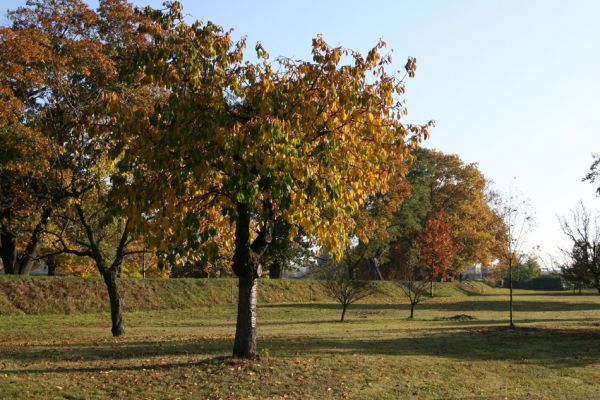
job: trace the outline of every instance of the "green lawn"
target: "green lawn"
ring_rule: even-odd
[[[229,304],[190,309],[126,312],[126,337],[114,339],[109,336],[110,329],[108,313],[0,316],[0,399],[182,398],[239,399],[291,398],[304,399],[343,398],[366,399],[428,398],[501,399],[592,399],[600,396],[600,296],[590,293],[580,296],[564,293],[517,292],[515,311],[517,331],[506,330],[507,298],[503,290],[489,290],[486,294],[435,298],[417,307],[414,321],[407,320],[407,304],[364,303],[351,306],[345,323],[338,323],[340,308],[335,304],[323,302],[282,304],[270,303],[259,306],[259,334],[261,358],[253,363],[229,359],[234,331],[235,307]],[[446,319],[458,314],[470,314],[475,320],[457,321]]]

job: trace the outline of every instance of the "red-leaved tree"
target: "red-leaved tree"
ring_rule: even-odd
[[[452,266],[452,262],[458,251],[459,247],[452,238],[451,231],[451,226],[447,219],[447,213],[444,211],[439,211],[430,217],[427,221],[423,229],[417,238],[416,245],[419,255],[420,262],[424,271],[424,276],[430,281],[430,294],[433,298],[433,289],[434,281],[440,278],[444,278]]]

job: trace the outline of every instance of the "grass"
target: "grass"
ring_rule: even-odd
[[[116,339],[109,336],[109,318],[106,312],[59,314],[17,314],[0,316],[0,399],[100,399],[104,398],[201,399],[276,399],[401,398],[438,399],[550,399],[596,398],[600,386],[600,296],[590,293],[580,296],[561,293],[517,291],[515,304],[516,330],[506,329],[506,292],[497,288],[463,293],[459,286],[452,295],[430,299],[417,307],[414,320],[407,320],[408,307],[402,298],[379,298],[351,306],[345,323],[337,322],[341,307],[315,295],[315,301],[262,302],[259,308],[259,343],[262,357],[252,362],[229,359],[235,327],[235,307],[229,303],[179,308],[125,312],[126,336]],[[476,319],[449,319],[457,314],[468,314]],[[296,287],[288,290],[304,293]],[[263,291],[280,289],[263,287]]]
[[[95,278],[84,279],[72,277],[42,277],[0,276],[0,315],[41,314],[61,314],[88,313],[108,311],[105,285],[101,279]],[[237,303],[237,281],[232,279],[120,279],[119,283],[125,311],[145,311],[205,307],[211,305],[222,305]],[[261,280],[262,290],[259,291],[259,302],[264,303],[311,302],[328,300],[322,285],[316,280]],[[474,282],[462,283],[437,283],[436,296],[448,297],[478,295],[493,290],[483,284]],[[379,303],[395,302],[397,298],[402,296],[400,288],[392,282],[378,282],[380,292],[370,300]]]

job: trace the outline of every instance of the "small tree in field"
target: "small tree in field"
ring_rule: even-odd
[[[499,201],[497,213],[502,217],[506,228],[505,245],[501,257],[501,262],[506,264],[508,270],[509,292],[509,327],[514,329],[513,314],[513,269],[522,263],[524,254],[523,250],[525,239],[532,227],[533,223],[533,218],[529,211],[529,205],[526,201],[511,193],[510,192],[508,198],[504,201]]]
[[[419,252],[419,258],[423,266],[423,270],[430,285],[430,297],[433,297],[435,280],[445,277],[447,272],[452,266],[452,262],[457,253],[458,248],[455,244],[451,232],[451,226],[447,221],[447,215],[444,211],[440,211],[429,218],[420,234],[418,235],[416,245]]]
[[[418,252],[414,249],[410,249],[406,262],[401,264],[399,273],[400,275],[400,279],[399,284],[405,296],[409,300],[410,306],[410,314],[409,319],[413,319],[415,306],[423,301],[425,297],[427,287],[429,284],[426,271],[422,268],[422,264],[418,262]]]
[[[375,293],[376,289],[375,284],[371,281],[358,280],[354,279],[354,272],[358,263],[362,261],[362,257],[357,257],[358,261],[351,262],[351,255],[345,258],[342,262],[337,263],[332,260],[328,262],[327,269],[323,285],[327,294],[338,301],[342,307],[342,311],[340,321],[343,323],[348,306]]]

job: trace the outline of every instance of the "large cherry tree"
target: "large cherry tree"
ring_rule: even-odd
[[[257,353],[257,279],[261,276],[263,257],[269,244],[275,219],[279,218],[289,225],[289,234],[293,239],[300,230],[332,253],[341,255],[356,227],[354,216],[369,197],[387,191],[390,180],[404,165],[405,158],[428,133],[429,123],[422,125],[405,124],[400,120],[406,112],[401,99],[405,89],[402,79],[385,71],[391,59],[380,52],[386,46],[382,41],[365,56],[339,47],[331,48],[320,36],[313,41],[313,60],[295,61],[281,57],[272,63],[263,47],[257,44],[258,63],[242,62],[242,43],[233,44],[229,34],[213,24],[186,23],[172,7],[162,18],[163,25],[152,33],[157,46],[145,58],[147,79],[161,84],[156,88],[165,92],[165,101],[158,106],[148,126],[135,139],[121,165],[124,172],[142,183],[157,182],[160,194],[147,192],[142,202],[152,213],[155,226],[182,236],[191,236],[190,242],[201,242],[209,224],[190,231],[186,226],[191,216],[226,216],[234,228],[233,271],[239,279],[239,303],[233,355],[249,359]],[[412,76],[417,65],[411,58],[406,66],[406,74]]]

